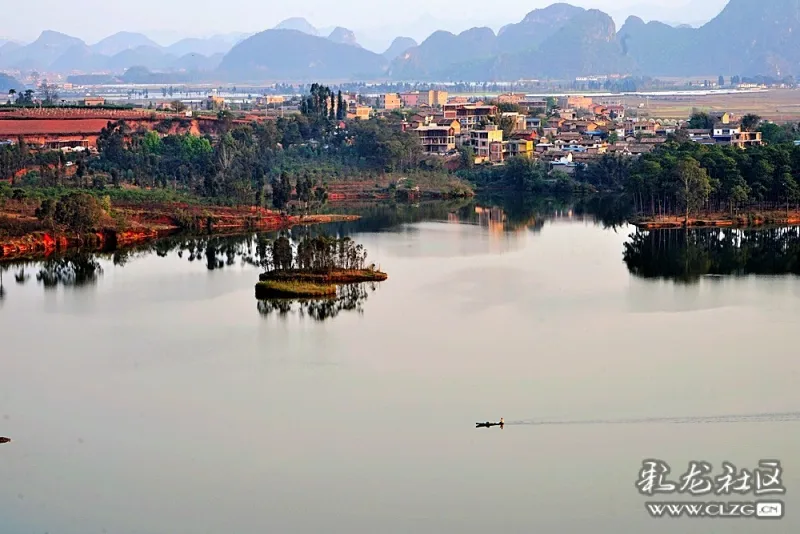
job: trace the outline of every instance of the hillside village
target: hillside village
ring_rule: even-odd
[[[355,97],[349,97],[349,117],[363,119],[374,115],[380,117],[390,113],[403,113],[402,128],[416,134],[424,152],[446,158],[458,156],[465,149],[470,150],[475,164],[501,165],[509,158],[519,156],[542,161],[570,174],[581,164],[607,154],[634,156],[652,151],[657,146],[667,141],[669,134],[685,135],[688,140],[703,144],[733,145],[741,148],[762,143],[762,133],[743,128],[741,118],[726,112],[710,114],[711,128],[690,128],[689,120],[682,121],[638,116],[638,109],[627,109],[612,97],[595,97],[579,95],[543,98],[514,93],[505,93],[489,100],[480,100],[457,96],[450,98],[445,91],[429,91],[382,95],[372,100],[373,106],[361,105]]]
[[[607,154],[632,157],[650,152],[674,133],[697,143],[744,147],[762,144],[762,134],[750,125],[743,127],[741,118],[726,112],[712,113],[703,128],[692,127],[688,120],[660,119],[624,106],[613,96],[568,95],[556,97],[528,96],[521,93],[506,93],[490,98],[451,96],[443,89],[374,95],[342,94],[340,105],[347,108],[335,112],[341,130],[350,122],[392,117],[402,130],[415,135],[424,154],[442,158],[449,169],[459,164],[466,153],[477,165],[501,165],[509,158],[518,156],[541,161],[570,175],[580,165]],[[213,134],[215,122],[223,116],[238,123],[259,122],[300,112],[300,98],[290,96],[263,96],[255,98],[249,111],[231,111],[231,100],[212,93],[192,109],[180,101],[163,101],[152,109],[110,109],[102,97],[87,97],[73,105],[44,107],[34,98],[32,107],[6,107],[0,110],[0,143],[11,144],[23,138],[32,148],[74,150],[96,150],[98,136],[109,120],[126,120],[133,126],[154,130],[162,134],[182,132],[198,135]]]

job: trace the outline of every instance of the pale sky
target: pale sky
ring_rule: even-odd
[[[405,0],[398,2],[387,0],[305,0],[301,2],[266,0],[226,0],[222,2],[208,3],[195,0],[138,0],[131,2],[100,0],[37,0],[35,14],[29,9],[4,9],[0,18],[0,37],[31,42],[44,29],[55,30],[84,39],[90,44],[121,30],[143,32],[161,44],[169,44],[183,37],[239,32],[253,33],[271,28],[284,19],[291,17],[305,17],[318,28],[343,26],[353,30],[364,45],[374,47],[399,35],[406,35],[421,41],[437,28],[457,32],[475,26],[489,26],[496,30],[502,25],[521,20],[528,11],[550,5],[555,0],[506,0],[501,9],[489,8],[486,0],[458,0],[454,2],[432,2],[428,0]],[[709,20],[721,10],[728,0],[573,0],[571,4],[602,10],[612,15],[620,26],[628,14],[635,14],[646,20],[656,19],[671,23],[699,23]]]

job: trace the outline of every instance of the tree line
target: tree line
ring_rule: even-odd
[[[744,150],[732,146],[710,145],[688,142],[671,141],[636,159],[606,154],[597,161],[577,170],[576,179],[601,191],[622,192],[628,196],[633,206],[634,213],[649,215],[682,215],[688,218],[689,213],[698,211],[735,212],[742,209],[755,209],[768,210],[789,209],[800,201],[800,190],[796,178],[800,173],[800,148],[789,143],[750,147]]]
[[[367,252],[361,244],[357,244],[348,237],[336,237],[325,235],[310,236],[306,235],[293,244],[289,237],[283,235],[272,241],[264,239],[259,240],[255,249],[255,257],[249,261],[259,265],[267,272],[299,270],[307,272],[325,273],[334,270],[357,270],[364,269],[367,256]]]

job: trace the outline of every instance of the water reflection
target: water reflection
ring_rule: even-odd
[[[36,275],[37,281],[41,282],[46,289],[51,289],[60,285],[80,287],[96,283],[98,278],[104,271],[94,255],[86,253],[77,253],[63,257],[48,260],[44,262]],[[25,273],[20,273],[23,278]]]
[[[631,235],[624,247],[623,259],[631,273],[642,278],[660,278],[692,284],[705,276],[781,275],[800,274],[800,227],[753,229],[688,229],[638,231]]]
[[[291,314],[302,318],[308,317],[316,321],[320,322],[337,317],[341,312],[352,312],[363,314],[363,304],[367,299],[370,292],[374,292],[377,288],[377,284],[371,283],[367,284],[361,284],[343,285],[338,288],[336,297],[325,299],[276,299],[258,300],[257,309],[261,315],[267,317],[276,316],[281,319],[287,319]]]

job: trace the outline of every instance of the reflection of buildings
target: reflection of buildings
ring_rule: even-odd
[[[478,216],[478,221],[480,226],[489,229],[490,234],[499,234],[505,231],[506,216],[502,209],[495,207],[487,208],[476,206],[475,212]]]

